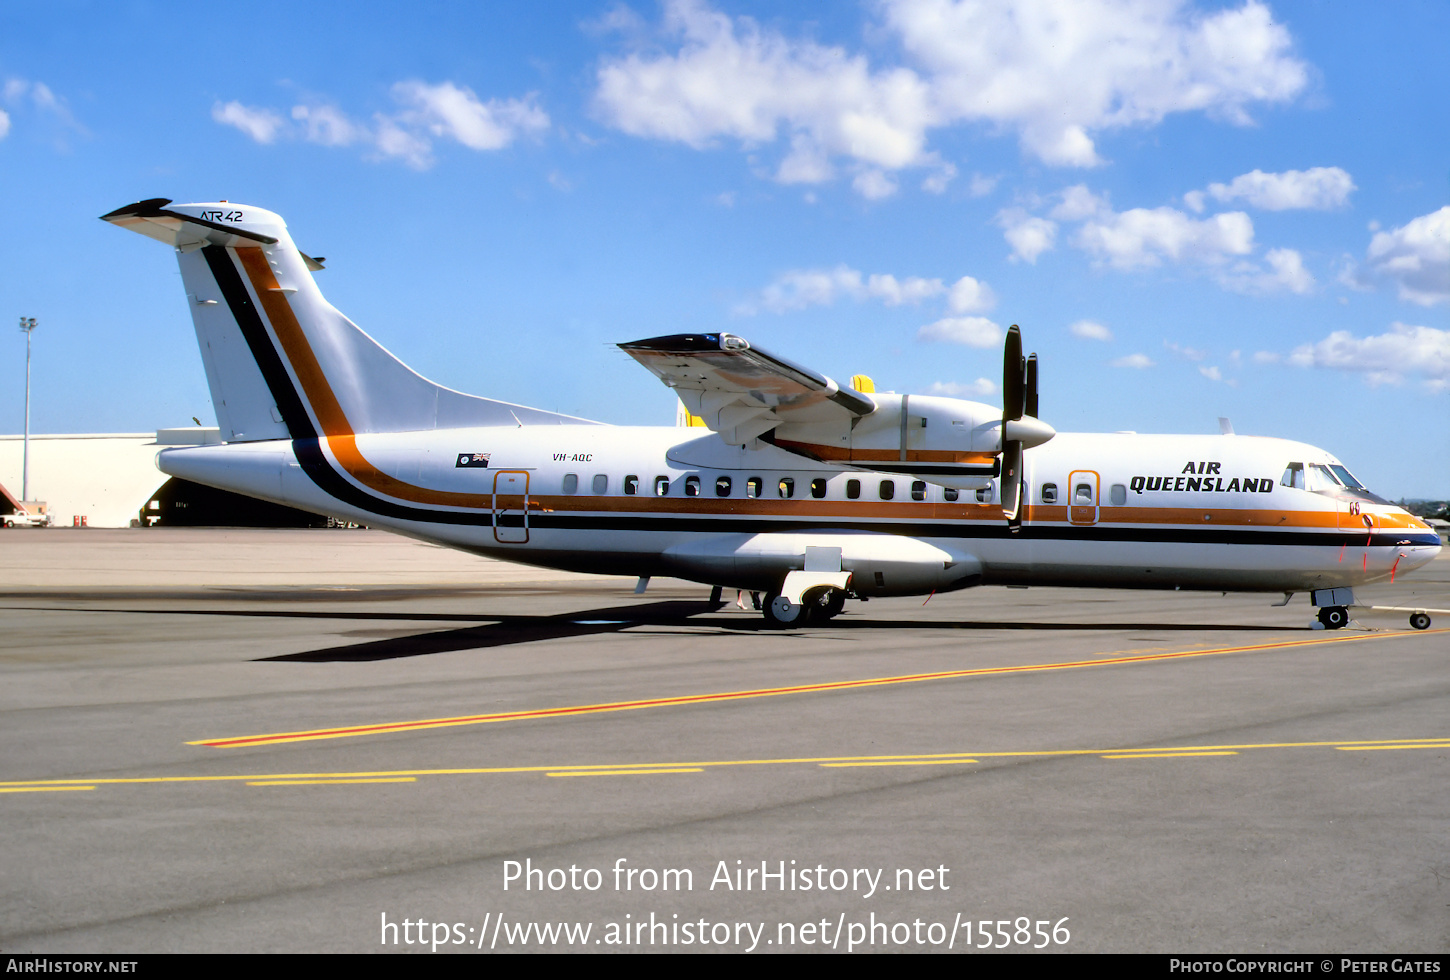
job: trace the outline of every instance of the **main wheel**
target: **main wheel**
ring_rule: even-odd
[[[1431,619],[1429,615],[1423,612],[1418,612],[1410,615],[1409,620],[1411,627],[1417,630],[1423,630],[1428,629],[1431,624]]]
[[[1322,607],[1318,614],[1319,622],[1327,629],[1339,629],[1348,624],[1349,616],[1346,607],[1340,606]]]
[[[844,607],[846,596],[843,590],[827,587],[810,590],[803,598],[803,603],[807,613],[807,621],[814,623],[823,623],[840,614]]]
[[[762,605],[762,609],[767,625],[778,628],[788,628],[801,625],[805,622],[805,606],[794,603],[777,592],[772,592],[766,596]]]

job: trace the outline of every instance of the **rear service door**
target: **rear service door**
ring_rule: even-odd
[[[497,471],[494,476],[493,503],[493,523],[495,539],[502,543],[527,543],[529,539],[528,512],[528,493],[529,475],[527,471]]]
[[[1097,522],[1099,511],[1099,476],[1096,471],[1079,471],[1070,472],[1068,484],[1069,522],[1075,525],[1092,525]]]

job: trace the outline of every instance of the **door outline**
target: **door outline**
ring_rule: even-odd
[[[1070,473],[1067,485],[1069,522],[1074,525],[1090,526],[1097,523],[1099,517],[1100,497],[1100,476],[1096,471],[1086,470],[1075,470]],[[1087,482],[1092,490],[1092,502],[1090,506],[1077,504],[1077,489],[1080,482]]]
[[[492,505],[493,533],[496,541],[502,543],[529,543],[529,500],[528,496],[529,474],[527,470],[498,470],[494,474]]]

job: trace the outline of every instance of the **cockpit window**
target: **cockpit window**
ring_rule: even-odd
[[[1311,491],[1320,492],[1337,490],[1341,485],[1339,480],[1326,465],[1318,464],[1309,464],[1307,477],[1306,488]]]
[[[1340,482],[1345,486],[1353,489],[1366,490],[1368,489],[1354,477],[1344,466],[1337,464],[1331,464],[1327,467],[1338,477]]]
[[[1297,462],[1292,462],[1287,465],[1280,482],[1283,486],[1301,489],[1305,488],[1304,464]]]

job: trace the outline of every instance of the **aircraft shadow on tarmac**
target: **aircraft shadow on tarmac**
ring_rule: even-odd
[[[634,603],[547,615],[504,615],[321,610],[195,609],[68,609],[64,612],[101,612],[152,615],[186,615],[423,623],[477,620],[479,625],[421,632],[268,657],[255,658],[255,662],[368,662],[515,645],[548,640],[611,634],[638,627],[707,627],[717,634],[769,633],[785,637],[807,637],[825,630],[846,633],[885,630],[972,630],[1093,631],[1151,630],[1183,633],[1213,631],[1248,632],[1305,632],[1305,627],[1241,624],[1141,622],[1037,622],[868,618],[860,614],[834,619],[827,623],[783,632],[768,626],[758,614],[695,618],[727,609],[728,603],[693,600],[668,600],[645,603]]]
[[[261,662],[366,662],[513,645],[546,640],[609,634],[644,626],[707,626],[717,633],[772,633],[785,636],[806,636],[819,629],[853,632],[871,630],[1041,630],[1045,631],[1100,630],[1165,630],[1177,632],[1226,631],[1303,631],[1300,627],[1266,626],[1235,624],[1095,623],[1050,623],[846,618],[781,634],[758,618],[719,617],[706,619],[691,618],[725,609],[724,604],[677,600],[609,607],[547,616],[492,616],[487,624],[375,640],[257,659]]]

